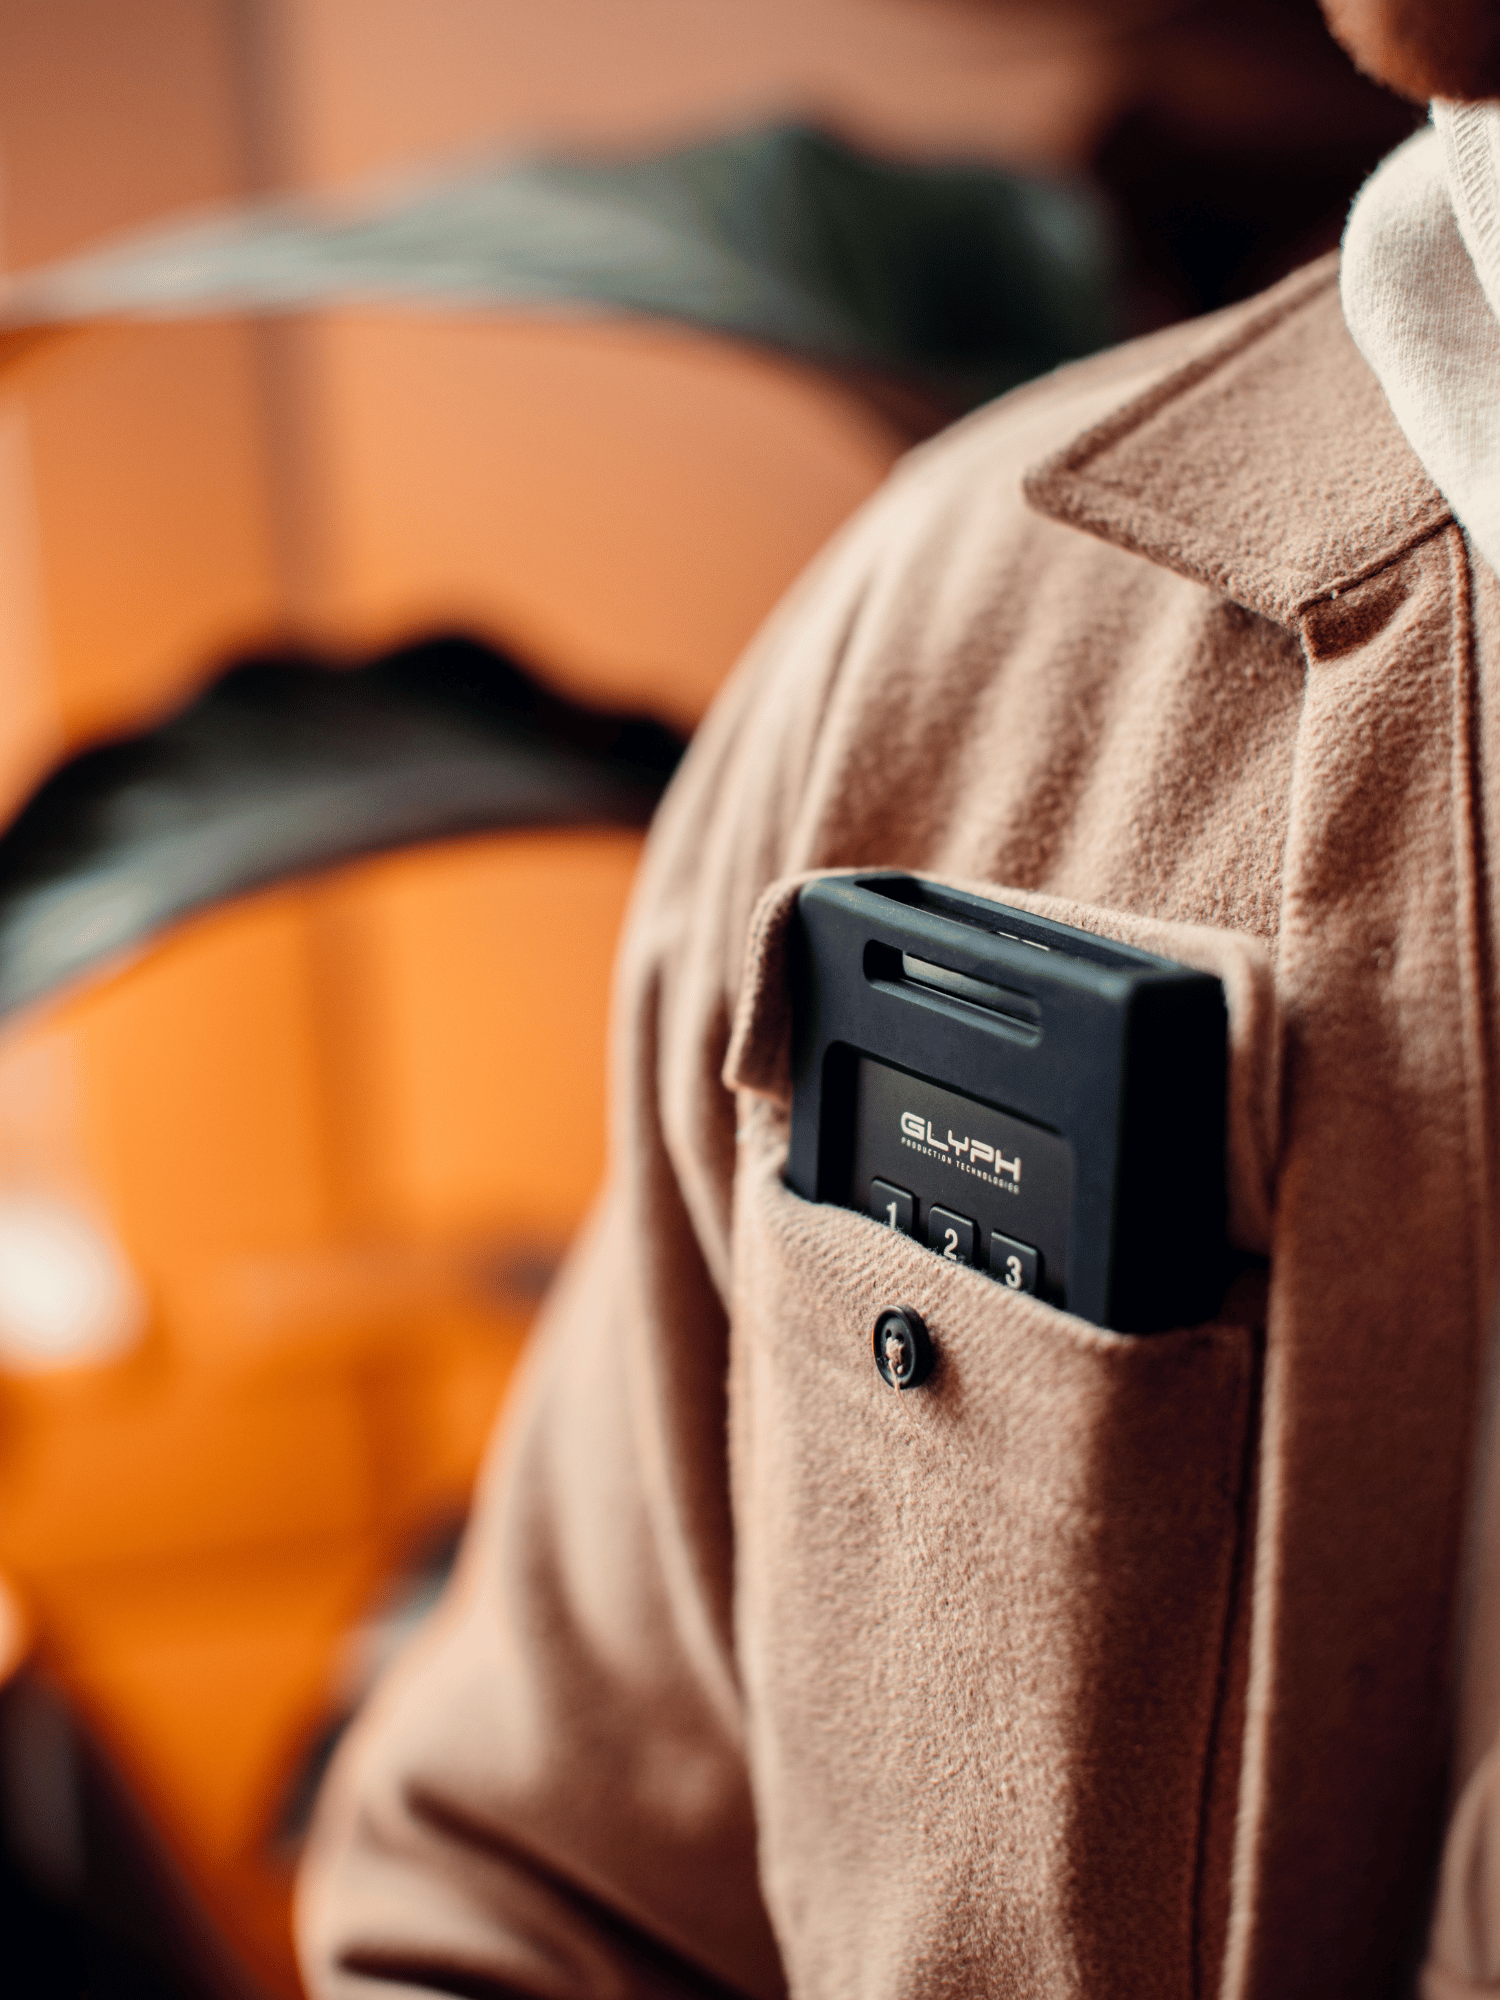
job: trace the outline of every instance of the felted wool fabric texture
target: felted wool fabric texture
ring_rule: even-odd
[[[1432,1993],[1500,1979],[1472,1886],[1484,1876],[1500,1619],[1464,1581],[1471,1464],[1494,1268],[1496,937],[1485,868],[1500,803],[1500,586],[1470,552],[1346,330],[1331,260],[1254,302],[1032,384],[911,457],[778,612],[696,739],[652,833],[618,969],[609,1186],[528,1355],[447,1601],[348,1738],[320,1807],[300,1897],[301,1951],[314,1995],[369,2000],[384,1991],[897,2000],[990,1995],[1291,2000],[1406,1992],[1438,1886]],[[1231,1174],[1240,1235],[1269,1249],[1268,1285],[1234,1293],[1213,1325],[1144,1339],[1104,1333],[784,1186],[786,1007],[780,940],[789,886],[810,871],[878,865],[989,889],[1225,971],[1232,1014]],[[939,1359],[929,1384],[903,1397],[880,1382],[869,1349],[875,1311],[908,1298],[924,1313]],[[1466,1793],[1439,1858],[1452,1767]],[[1459,1602],[1477,1604],[1455,1660]]]

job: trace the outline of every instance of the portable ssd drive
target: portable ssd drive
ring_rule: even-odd
[[[794,1094],[787,1185],[806,1198],[852,1207],[927,1244],[939,1257],[974,1266],[1098,1325],[1131,1332],[1157,1331],[1209,1317],[1225,1287],[1225,1120],[1227,1017],[1222,986],[1214,976],[1022,911],[897,872],[818,880],[801,890],[791,929]]]

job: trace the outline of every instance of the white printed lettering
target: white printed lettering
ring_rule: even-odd
[[[907,1111],[900,1114],[901,1131],[907,1139],[926,1144],[936,1150],[961,1156],[967,1154],[970,1164],[992,1163],[995,1173],[1009,1176],[1015,1186],[1020,1186],[1022,1163],[1019,1155],[1013,1160],[1006,1159],[1001,1148],[973,1137],[957,1138],[949,1127],[946,1140],[939,1140],[934,1133],[930,1121],[913,1112]]]

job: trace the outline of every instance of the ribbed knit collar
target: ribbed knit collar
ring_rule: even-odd
[[[1431,123],[1388,158],[1361,190],[1346,230],[1341,266],[1341,296],[1349,329],[1382,387],[1411,447],[1481,554],[1500,571],[1500,108],[1435,102]]]

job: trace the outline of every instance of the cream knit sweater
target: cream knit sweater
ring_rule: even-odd
[[[1388,158],[1365,185],[1353,209],[1344,239],[1341,284],[1344,314],[1357,344],[1374,371],[1410,444],[1479,552],[1500,571],[1500,107],[1435,101],[1430,124]]]

